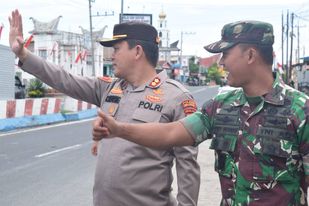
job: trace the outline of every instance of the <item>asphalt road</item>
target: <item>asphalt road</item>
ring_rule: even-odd
[[[92,189],[96,158],[92,156],[90,152],[91,140],[91,124],[92,120],[81,121],[22,130],[5,133],[0,133],[0,206],[84,206],[92,205]],[[189,89],[193,94],[197,102],[199,107],[208,99],[212,97],[217,93],[218,87],[190,87]],[[204,199],[205,193],[204,185],[201,185],[200,205],[206,205],[202,203]],[[212,161],[206,161],[207,169],[209,165],[213,171]],[[202,178],[206,182],[208,182],[207,178],[213,178],[208,173],[206,179]],[[205,161],[204,154],[200,162]],[[207,149],[206,144],[202,147]],[[205,164],[201,165],[203,170]],[[215,185],[218,185],[214,178]]]

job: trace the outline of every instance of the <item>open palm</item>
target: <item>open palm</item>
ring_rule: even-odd
[[[10,28],[9,39],[10,46],[13,52],[18,56],[19,56],[22,51],[23,47],[23,41],[24,43],[23,37],[22,18],[18,10],[14,10],[16,11],[13,11],[11,17],[9,17]]]

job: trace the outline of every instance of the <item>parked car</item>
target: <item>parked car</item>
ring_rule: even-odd
[[[26,92],[25,85],[22,84],[22,82],[18,76],[15,76],[15,99],[24,99],[26,95]]]

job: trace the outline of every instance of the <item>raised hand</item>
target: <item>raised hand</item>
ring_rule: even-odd
[[[12,50],[16,55],[17,57],[22,58],[26,56],[26,50],[24,47],[23,31],[22,18],[18,10],[14,10],[16,11],[12,11],[12,13],[10,17],[9,18],[10,27],[9,40],[10,46]]]

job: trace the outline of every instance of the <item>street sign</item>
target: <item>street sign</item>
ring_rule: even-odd
[[[121,13],[119,17],[122,23],[127,22],[135,21],[136,22],[141,22],[152,25],[152,14],[133,14],[126,13],[122,14],[122,21],[121,18]]]

